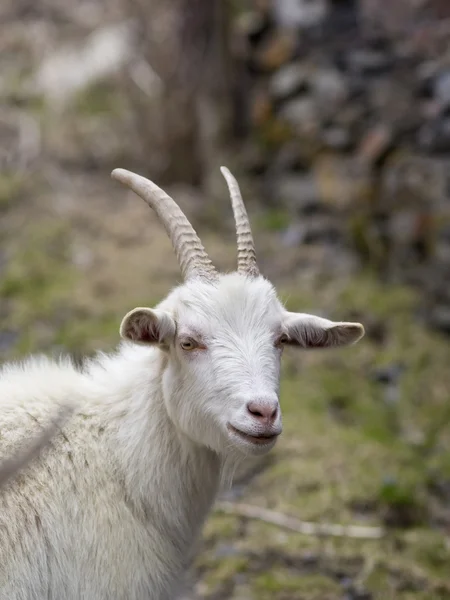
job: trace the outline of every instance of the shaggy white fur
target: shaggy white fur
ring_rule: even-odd
[[[347,323],[335,323],[315,317],[285,312],[271,284],[261,276],[249,277],[239,272],[208,280],[192,277],[174,290],[156,309],[139,308],[125,315],[120,331],[125,340],[113,355],[100,355],[78,369],[67,360],[57,362],[41,357],[4,367],[0,375],[0,460],[12,456],[49,421],[61,405],[71,404],[76,410],[40,456],[0,489],[0,600],[173,600],[191,558],[194,546],[221,482],[244,456],[263,454],[272,448],[282,429],[278,393],[282,348],[287,342],[303,348],[353,343],[363,335],[362,325]]]

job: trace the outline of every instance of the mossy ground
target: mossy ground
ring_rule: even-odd
[[[198,569],[205,574],[199,589],[203,598],[255,598],[297,599],[378,598],[401,599],[450,598],[449,571],[450,558],[448,494],[450,445],[448,392],[450,386],[448,341],[424,330],[413,318],[414,294],[408,289],[383,286],[370,275],[362,275],[335,293],[336,282],[331,282],[317,294],[317,308],[342,319],[354,316],[369,324],[366,338],[351,349],[303,353],[289,352],[285,358],[281,400],[284,417],[284,433],[270,465],[247,485],[240,501],[268,508],[306,520],[348,524],[381,525],[386,527],[386,536],[380,540],[306,537],[255,521],[251,522],[238,517],[219,515],[210,519],[205,534],[205,554],[198,559]],[[289,308],[303,310],[302,296],[292,290]],[[389,369],[402,364],[397,380],[388,381]]]

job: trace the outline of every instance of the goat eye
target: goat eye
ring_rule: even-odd
[[[198,343],[194,340],[189,338],[180,342],[180,345],[183,350],[188,351],[193,350],[198,347]]]
[[[289,339],[287,334],[282,334],[277,340],[275,345],[277,346],[281,346],[287,343],[288,343]]]

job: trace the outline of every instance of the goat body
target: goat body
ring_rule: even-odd
[[[99,355],[78,369],[68,361],[55,362],[45,358],[31,358],[21,364],[5,366],[0,373],[0,474],[15,474],[0,488],[0,600],[83,600],[173,600],[191,558],[195,543],[221,484],[244,457],[259,455],[272,449],[281,430],[281,415],[278,399],[281,353],[285,344],[306,348],[344,345],[356,342],[364,333],[361,324],[336,323],[314,316],[286,312],[272,285],[259,274],[248,219],[236,180],[225,170],[237,226],[238,272],[225,275],[217,274],[193,228],[173,200],[148,180],[119,169],[114,177],[128,185],[154,208],[170,236],[185,279],[156,309],[137,307],[124,317],[120,330],[123,341],[114,355]],[[49,428],[47,424],[67,406],[74,407],[70,418]],[[26,453],[21,450],[25,440],[36,440]],[[40,456],[29,460],[40,449]]]
[[[47,446],[52,438],[57,434],[59,427],[68,417],[71,412],[71,406],[61,406],[58,410],[51,422],[44,427],[31,441],[25,449],[21,448],[18,453],[3,460],[0,464],[0,488],[11,478],[15,476],[35,458],[39,455],[42,450]]]
[[[72,365],[32,360],[5,373],[0,384],[1,428],[1,456],[9,456],[22,440],[35,437],[39,422],[54,413],[56,398],[71,399],[77,405],[76,414],[40,458],[0,492],[0,598],[6,600],[29,600],[41,598],[88,599],[172,599],[178,582],[174,574],[181,575],[189,562],[192,546],[215,495],[219,481],[220,467],[216,453],[179,437],[169,418],[157,385],[161,375],[161,361],[158,350],[125,345],[115,356],[100,358],[79,372]]]

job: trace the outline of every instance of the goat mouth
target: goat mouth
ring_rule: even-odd
[[[229,423],[228,422],[227,427],[230,432],[244,440],[253,444],[262,445],[270,444],[272,442],[278,437],[279,433],[274,433],[255,435],[251,435],[244,432],[238,429]]]

